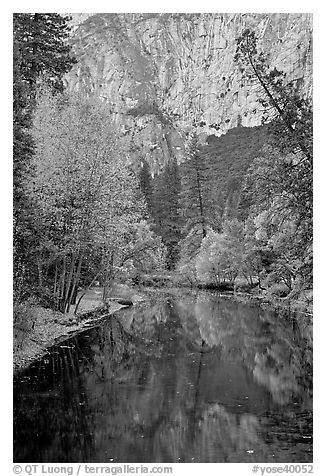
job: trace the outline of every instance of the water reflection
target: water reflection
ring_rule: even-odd
[[[16,462],[271,462],[312,462],[311,433],[311,337],[309,328],[302,328],[295,320],[284,318],[252,306],[239,304],[203,292],[195,296],[185,295],[180,298],[171,297],[145,304],[140,308],[128,309],[98,328],[83,334],[54,350],[51,355],[15,379],[14,425],[15,429],[14,458]]]

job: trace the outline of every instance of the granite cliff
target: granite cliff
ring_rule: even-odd
[[[235,40],[245,28],[254,29],[259,39],[259,47],[268,54],[270,64],[287,73],[288,80],[295,80],[305,95],[312,95],[312,15],[308,14],[140,14],[116,14],[102,13],[90,15],[73,15],[73,32],[71,40],[78,63],[66,78],[69,90],[83,90],[97,95],[106,101],[122,133],[138,155],[151,157],[151,161],[159,166],[174,156],[182,161],[184,154],[184,143],[189,132],[195,130],[203,143],[211,135],[219,136],[238,126],[251,127],[261,125],[262,111],[257,99],[259,92],[256,83],[244,80],[234,61]]]

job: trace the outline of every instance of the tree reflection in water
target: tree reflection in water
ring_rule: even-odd
[[[294,320],[249,305],[239,304],[203,292],[195,296],[172,297],[126,310],[99,327],[70,340],[65,347],[54,348],[50,356],[18,376],[15,382],[15,461],[52,462],[261,462],[306,462],[312,460],[311,438],[311,337],[309,328],[304,329]]]

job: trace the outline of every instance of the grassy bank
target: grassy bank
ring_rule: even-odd
[[[80,304],[77,315],[74,315],[74,306],[72,306],[70,313],[65,314],[38,306],[34,305],[22,305],[21,310],[21,319],[14,324],[14,334],[13,339],[14,343],[13,362],[14,373],[26,367],[36,360],[45,355],[50,347],[78,333],[87,328],[95,326],[102,320],[107,318],[119,310],[128,306],[118,302],[119,299],[128,299],[134,303],[141,301],[143,297],[136,293],[135,290],[122,286],[113,288],[105,305],[102,301],[102,288],[95,288],[89,291]]]

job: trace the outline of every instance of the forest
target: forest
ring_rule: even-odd
[[[285,73],[268,62],[268,55],[258,49],[256,34],[246,28],[236,40],[234,68],[239,68],[243,77],[255,84],[260,91],[259,101],[264,110],[264,122],[251,129],[240,124],[220,137],[211,136],[203,143],[190,123],[184,146],[184,156],[181,161],[173,157],[158,170],[140,154],[137,158],[114,121],[109,106],[97,96],[82,91],[72,92],[65,87],[64,77],[77,62],[68,40],[70,34],[69,17],[56,14],[14,14],[13,154],[14,240],[14,320],[20,320],[36,304],[66,314],[82,298],[84,293],[95,285],[102,286],[104,302],[114,281],[131,285],[180,286],[249,293],[293,300],[312,300],[312,156],[312,101],[303,95],[296,81],[288,81]]]

